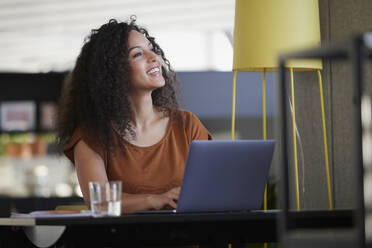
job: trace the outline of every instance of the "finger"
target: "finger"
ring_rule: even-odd
[[[177,203],[176,203],[172,200],[171,199],[168,203],[170,206],[176,209],[177,207]]]
[[[177,193],[172,192],[174,193],[169,194],[169,197],[173,199],[178,200],[179,196],[179,194]]]

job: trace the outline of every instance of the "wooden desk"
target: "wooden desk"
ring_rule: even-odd
[[[277,229],[276,224],[279,211],[255,211],[253,212],[193,214],[175,214],[127,215],[119,217],[95,218],[91,217],[67,218],[47,218],[24,219],[0,218],[1,237],[0,242],[21,247],[28,242],[21,231],[24,227],[43,226],[66,226],[66,229],[57,244],[65,244],[65,247],[123,247],[123,244],[128,244],[128,247],[141,247],[141,245],[160,245],[191,244],[208,245],[212,247],[226,247],[230,242],[234,247],[242,247],[244,243],[255,242],[277,242]],[[336,210],[334,211],[307,211],[294,213],[297,227],[309,227],[322,225],[328,227],[351,226],[352,210]]]

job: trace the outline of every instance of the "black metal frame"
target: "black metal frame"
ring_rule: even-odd
[[[368,37],[372,40],[372,33],[367,33],[349,37],[344,40],[332,42],[318,48],[283,55],[279,57],[279,89],[277,93],[279,123],[277,126],[281,141],[281,192],[280,196],[282,209],[283,210],[279,220],[279,236],[284,238],[287,233],[296,228],[295,224],[290,214],[289,195],[289,167],[287,132],[287,120],[290,116],[287,110],[287,100],[286,73],[285,62],[290,59],[325,59],[350,60],[352,64],[353,92],[353,120],[352,118],[354,136],[353,139],[353,160],[356,171],[356,176],[355,180],[356,184],[356,204],[353,216],[353,222],[358,234],[357,241],[358,247],[365,247],[364,201],[363,161],[362,152],[362,137],[361,108],[361,99],[364,83],[365,63],[367,59],[372,59],[372,49],[368,47],[366,41]]]
[[[33,218],[36,226],[66,226],[66,230],[57,243],[56,247],[127,247],[144,247],[140,245],[197,245],[211,247],[227,247],[230,242],[234,248],[245,247],[248,242],[278,242],[276,221],[279,211],[272,210],[266,211],[260,210],[243,212],[170,214],[171,215],[157,214],[128,214],[117,217],[109,217],[95,218],[91,217],[55,218]],[[330,224],[331,226],[350,225],[352,212],[348,210],[337,210],[330,214],[326,211],[310,211],[298,213],[293,217],[300,227],[314,227],[325,224]],[[14,219],[0,219],[0,247],[30,247],[23,233],[24,225],[20,221],[27,221],[31,219],[18,219],[17,223]]]

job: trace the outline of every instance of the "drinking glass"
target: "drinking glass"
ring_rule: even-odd
[[[89,183],[90,197],[91,210],[94,217],[113,216],[121,216],[121,198],[122,194],[121,190],[122,186],[122,181],[93,181]]]

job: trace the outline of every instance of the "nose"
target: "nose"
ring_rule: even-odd
[[[159,60],[159,56],[154,52],[153,51],[149,51],[148,54],[148,60],[151,62],[155,62]]]

